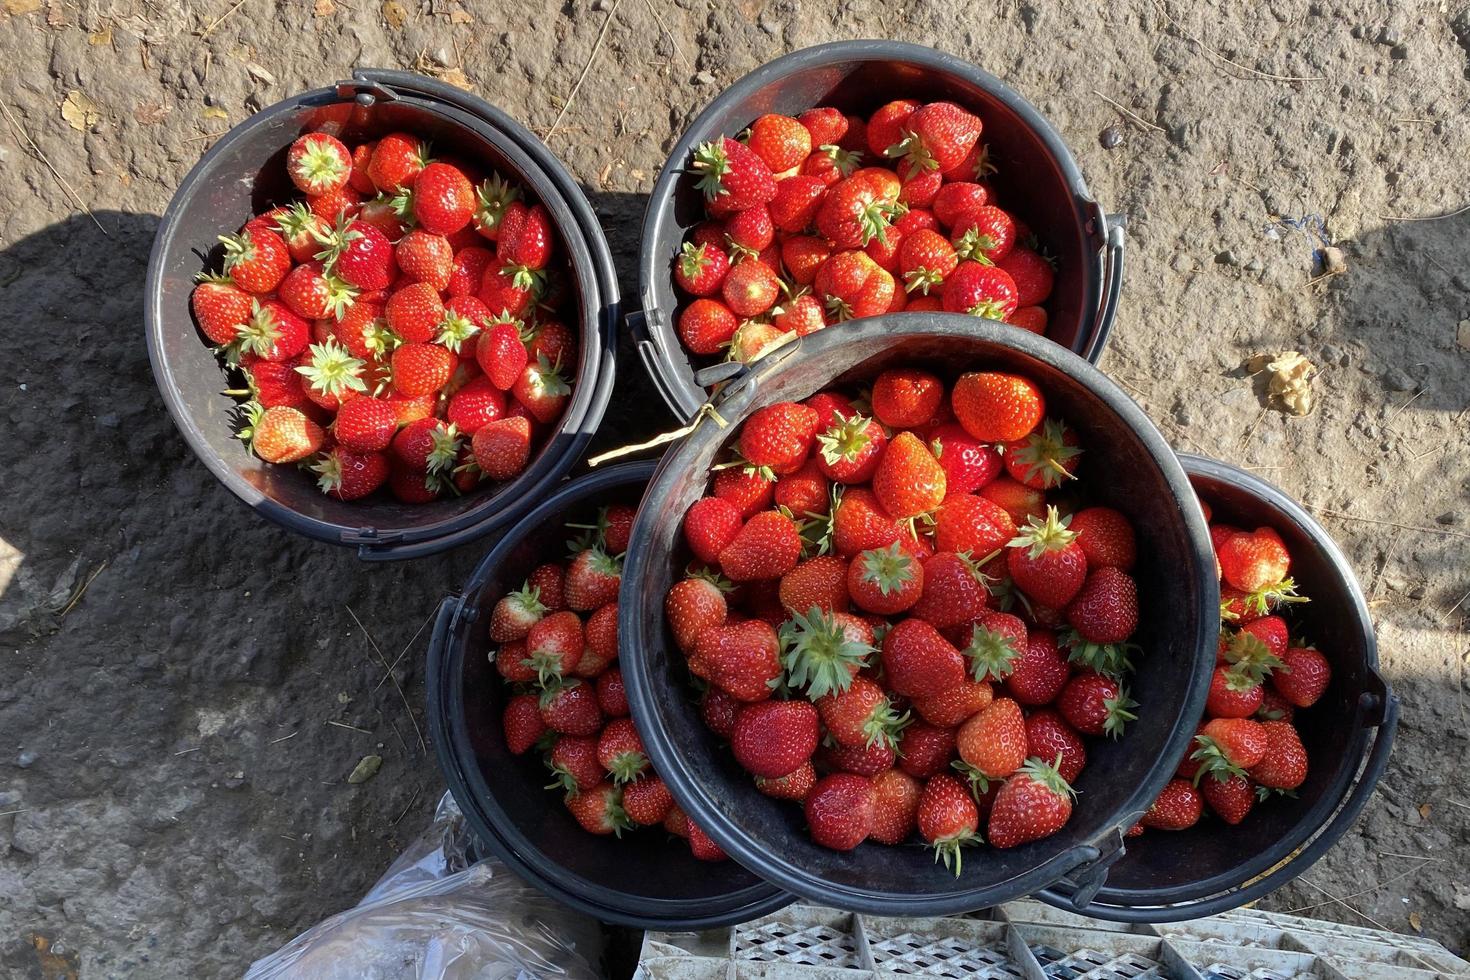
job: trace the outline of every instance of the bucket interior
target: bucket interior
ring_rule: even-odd
[[[967,66],[973,77],[907,57],[961,64],[935,52],[876,42],[861,43],[796,63],[797,55],[763,68],[748,79],[751,87],[725,93],[708,108],[679,144],[667,167],[684,169],[691,147],[720,135],[736,136],[766,112],[796,115],[810,107],[830,106],[865,117],[887,102],[900,98],[953,101],[980,115],[985,128],[981,137],[999,171],[989,179],[998,203],[1031,226],[1041,243],[1058,259],[1054,290],[1048,301],[1048,338],[1076,352],[1087,351],[1098,305],[1102,265],[1099,240],[1088,233],[1089,217],[1078,198],[1086,193],[1069,155],[1058,140],[1050,145],[1040,128],[1048,125],[997,80]],[[642,298],[650,332],[665,354],[665,368],[673,371],[679,385],[697,390],[692,373],[707,362],[685,349],[675,332],[678,310],[689,299],[674,289],[673,266],[688,230],[705,219],[703,198],[694,173],[680,173],[670,187],[661,180],[650,201],[642,261]],[[874,163],[865,150],[863,164]]]
[[[1314,601],[1294,605],[1285,613],[1295,638],[1303,637],[1316,645],[1332,664],[1332,681],[1322,698],[1312,708],[1296,710],[1297,727],[1309,757],[1308,777],[1295,798],[1275,797],[1256,805],[1244,821],[1233,827],[1210,815],[1188,830],[1173,832],[1148,830],[1143,837],[1127,841],[1127,853],[1114,865],[1098,901],[1119,904],[1151,904],[1205,896],[1243,884],[1282,860],[1326,823],[1348,789],[1365,755],[1369,731],[1358,717],[1359,696],[1376,687],[1368,669],[1376,657],[1354,576],[1334,548],[1323,548],[1326,532],[1274,507],[1249,488],[1216,473],[1203,473],[1186,458],[1184,463],[1199,494],[1213,509],[1213,520],[1248,529],[1271,525],[1281,534],[1292,557],[1291,573],[1300,592]]]
[[[491,610],[500,596],[520,587],[537,564],[566,556],[567,522],[592,523],[598,506],[617,502],[636,507],[651,469],[644,466],[637,479],[563,504],[526,532],[512,531],[517,539],[492,568],[488,561],[477,571],[465,603],[479,614],[449,637],[446,699],[449,748],[468,796],[459,802],[477,832],[512,851],[541,877],[599,907],[604,919],[690,920],[731,913],[726,922],[741,921],[790,901],[735,862],[708,863],[694,859],[687,844],[657,827],[625,832],[622,838],[595,836],[582,829],[562,804],[558,792],[544,788],[551,778],[538,752],[515,756],[507,750],[500,718],[508,689],[486,655],[492,646],[487,634]]]
[[[529,199],[544,202],[557,228],[563,267],[560,277],[570,295],[567,324],[580,339],[575,379],[594,378],[600,354],[595,337],[600,310],[599,292],[581,229],[555,189],[510,139],[455,108],[408,97],[363,106],[324,90],[273,106],[222,139],[184,183],[165,222],[155,254],[152,339],[155,345],[155,370],[170,406],[196,453],[241,499],[294,528],[329,540],[346,531],[369,528],[422,540],[478,523],[547,478],[574,441],[594,386],[577,382],[563,418],[515,482],[424,505],[399,504],[385,489],[362,501],[342,502],[324,495],[315,486],[314,475],[260,461],[235,436],[239,413],[236,399],[220,394],[223,389],[244,387],[238,372],[226,372],[193,321],[189,300],[197,272],[219,269],[223,251],[217,236],[236,232],[251,216],[301,197],[285,172],[288,146],[302,133],[324,130],[352,144],[402,129],[430,141],[435,158],[453,157],[473,168],[494,169],[521,185]]]
[[[801,880],[774,879],[794,891],[847,908],[903,908],[927,914],[955,912],[1008,900],[1046,885],[1069,869],[1068,850],[1132,822],[1173,771],[1204,703],[1203,665],[1215,655],[1218,591],[1212,568],[1207,569],[1203,520],[1163,439],[1145,441],[1115,406],[1127,405],[1137,423],[1149,426],[1131,402],[1085,363],[1032,336],[1028,343],[1040,356],[970,334],[966,316],[932,316],[945,330],[896,336],[891,317],[863,321],[840,335],[827,330],[802,339],[792,355],[762,370],[754,398],[732,422],[772,402],[802,399],[826,387],[863,384],[889,366],[922,366],[951,381],[963,370],[1002,369],[1025,374],[1045,391],[1049,416],[1061,417],[1078,430],[1084,450],[1082,475],[1089,501],[1112,506],[1127,514],[1138,533],[1137,580],[1144,607],[1135,639],[1145,651],[1129,689],[1143,707],[1121,741],[1088,740],[1089,763],[1077,782],[1076,808],[1066,828],[1051,838],[1004,851],[982,846],[966,853],[958,879],[936,863],[929,847],[863,845],[845,854],[822,848],[807,837],[801,807],[760,794],[725,745],[703,725],[686,668],[657,602],[692,559],[681,532],[681,514],[706,491],[708,468],[737,433],[738,424],[722,432],[707,424],[664,462],[639,516],[633,547],[644,549],[635,584],[624,580],[624,596],[638,604],[637,634],[643,638],[649,704],[692,785],[762,856],[750,865],[766,874],[768,864],[800,870]],[[1067,372],[1063,358],[1107,389],[1103,396]],[[1019,879],[1054,861],[1049,880]],[[992,335],[1009,330],[992,324]],[[1173,484],[1162,467],[1173,467]]]

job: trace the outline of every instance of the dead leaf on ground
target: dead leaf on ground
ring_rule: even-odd
[[[53,939],[40,933],[31,933],[30,938],[36,957],[42,980],[78,980],[79,970],[76,954],[71,952],[57,953],[52,950]]]
[[[1260,354],[1249,359],[1248,368],[1253,375],[1269,371],[1268,386],[1269,407],[1292,415],[1303,416],[1311,412],[1314,402],[1312,383],[1317,374],[1317,368],[1298,351],[1287,351],[1277,354]]]
[[[450,10],[449,17],[451,24],[470,24],[474,23],[474,18],[461,7],[456,6]]]
[[[111,45],[113,38],[112,28],[109,26],[104,26],[89,34],[88,41],[89,45],[94,46],[102,46]]]
[[[3,0],[3,6],[7,13],[13,16],[18,16],[35,12],[39,10],[41,6],[40,0]]]
[[[381,7],[382,14],[389,27],[396,30],[402,28],[406,22],[408,17],[407,10],[396,0],[384,0]]]
[[[1410,912],[1408,916],[1408,920],[1411,927],[1417,932],[1422,932],[1422,918],[1419,912]]]
[[[362,758],[346,779],[349,784],[360,784],[372,778],[378,773],[383,761],[381,756],[375,755],[367,755]]]
[[[1418,806],[1418,811],[1422,819],[1428,820],[1433,809],[1431,804],[1427,803],[1423,803]]]
[[[133,114],[136,121],[144,125],[154,125],[160,122],[168,116],[170,112],[169,107],[161,103],[142,103],[134,107]]]
[[[46,17],[47,26],[53,29],[58,30],[68,26],[68,22],[60,4],[56,0],[52,0],[48,5]]]
[[[253,80],[261,84],[268,85],[273,85],[276,80],[273,74],[256,62],[251,61],[246,63],[245,67],[247,72]]]
[[[460,68],[454,67],[436,73],[438,78],[455,86],[465,90],[472,90],[472,83]]]
[[[74,129],[80,132],[86,131],[102,120],[100,108],[87,94],[77,90],[71,90],[66,96],[60,106],[60,114]]]
[[[324,18],[332,15],[337,9],[333,0],[315,0],[313,11],[315,16],[319,18]]]
[[[228,120],[229,116],[227,110],[217,106],[208,106],[203,109],[202,114],[203,118],[208,119],[215,119]]]

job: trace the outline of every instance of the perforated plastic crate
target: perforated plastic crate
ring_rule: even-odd
[[[649,933],[645,938],[637,976],[642,980],[897,980],[914,977],[978,980],[1356,980],[1443,980],[1470,977],[1470,964],[1431,940],[1254,910],[1242,910],[1200,920],[1154,926],[1105,923],[1027,900],[967,917],[922,919],[861,916],[831,909],[798,905],[732,928],[699,933]]]

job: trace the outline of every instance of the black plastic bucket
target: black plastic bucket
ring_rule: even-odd
[[[1179,921],[1216,914],[1257,899],[1305,872],[1346,832],[1360,814],[1388,762],[1398,717],[1399,701],[1377,671],[1376,639],[1366,603],[1349,564],[1323,527],[1278,488],[1237,467],[1211,459],[1181,454],[1181,462],[1202,499],[1211,504],[1216,520],[1242,527],[1272,526],[1281,534],[1292,557],[1292,575],[1310,602],[1294,606],[1288,614],[1303,636],[1317,644],[1333,667],[1332,681],[1321,701],[1297,715],[1311,722],[1298,728],[1310,760],[1308,777],[1294,798],[1276,798],[1256,808],[1236,827],[1211,819],[1179,833],[1148,831],[1142,838],[1127,841],[1127,853],[1114,864],[1106,885],[1081,907],[1072,901],[1073,889],[1065,883],[1037,896],[1054,905],[1103,919],[1139,922]]]
[[[362,70],[351,81],[295,96],[261,111],[223,135],[185,177],[163,217],[150,258],[145,315],[150,361],[165,403],[192,450],[233,493],[263,516],[311,538],[356,547],[365,559],[412,558],[444,550],[506,525],[533,504],[576,463],[604,413],[613,382],[619,297],[614,265],[594,211],[568,173],[533,134],[485,101],[446,84],[408,72]],[[253,215],[295,195],[283,165],[288,146],[302,133],[321,130],[352,140],[370,139],[399,128],[424,135],[438,148],[490,166],[518,182],[546,206],[569,255],[580,352],[572,398],[554,433],[520,476],[494,493],[482,492],[419,506],[384,499],[344,502],[325,496],[299,471],[259,461],[233,434],[229,418],[237,403],[219,394],[226,378],[195,326],[189,304],[195,273],[218,266],[217,235],[233,232]]]
[[[1145,811],[1181,760],[1199,721],[1217,645],[1219,590],[1206,525],[1184,471],[1158,431],[1127,395],[1085,360],[1040,337],[998,323],[955,314],[908,314],[867,319],[807,336],[755,363],[716,396],[716,409],[731,425],[723,430],[707,419],[665,455],[649,485],[633,529],[621,592],[620,647],[640,654],[623,658],[623,675],[646,750],[682,807],[733,857],[768,880],[809,900],[856,911],[888,915],[940,915],[986,907],[1035,892],[1068,874],[1100,882],[1121,848],[1122,834]],[[1079,797],[1069,825],[1053,837],[1005,851],[983,850],[967,856],[958,879],[946,871],[927,848],[866,845],[844,854],[809,841],[800,809],[763,795],[701,719],[683,663],[664,621],[662,598],[690,559],[681,531],[683,513],[705,490],[711,464],[750,413],[773,402],[803,398],[832,384],[858,383],[897,365],[920,365],[949,378],[976,366],[1016,371],[1033,379],[1047,395],[1049,410],[1066,419],[1087,446],[1090,496],[1127,514],[1137,529],[1139,560],[1135,573],[1146,606],[1135,640],[1146,651],[1130,690],[1143,707],[1124,739],[1089,746],[1091,761],[1076,783]]]
[[[483,843],[523,877],[560,901],[607,922],[653,930],[708,928],[745,921],[787,905],[793,898],[733,862],[712,864],[694,859],[687,845],[654,828],[617,838],[595,836],[582,829],[546,786],[548,773],[538,755],[513,756],[505,746],[500,714],[507,688],[487,657],[489,613],[500,596],[520,586],[536,564],[565,555],[566,523],[594,519],[597,506],[615,503],[636,505],[654,468],[652,462],[614,466],[567,483],[528,514],[502,538],[476,568],[461,595],[444,599],[438,612],[428,655],[428,717],[439,762],[449,787],[472,829]]]
[[[651,192],[644,220],[639,266],[641,310],[628,317],[641,360],[667,404],[679,419],[689,419],[707,398],[709,385],[728,376],[731,368],[721,364],[702,371],[675,333],[680,300],[672,280],[673,264],[688,230],[704,219],[704,200],[688,167],[694,146],[723,134],[734,136],[765,112],[795,115],[814,106],[832,106],[847,112],[867,113],[896,98],[949,99],[979,113],[985,122],[984,140],[1000,170],[991,183],[1059,259],[1048,336],[1093,363],[1100,358],[1114,317],[1121,284],[1124,237],[1121,218],[1109,218],[1091,196],[1073,156],[1054,129],[1032,105],[996,77],[963,60],[928,47],[886,40],[857,40],[824,44],[787,54],[746,75],[720,94],[693,122],[672,151]]]

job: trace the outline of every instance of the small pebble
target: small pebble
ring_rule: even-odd
[[[714,75],[707,71],[700,71],[695,75],[693,80],[696,85],[703,86],[713,85],[716,80]]]
[[[1260,259],[1252,259],[1246,264],[1245,269],[1250,272],[1260,272],[1264,270],[1264,265]]]
[[[1099,135],[1099,142],[1103,149],[1112,150],[1122,145],[1125,140],[1125,135],[1122,127],[1116,124],[1112,124],[1103,129]]]
[[[1389,47],[1400,45],[1402,40],[1400,33],[1393,27],[1385,25],[1380,31],[1377,38],[1378,43]]]
[[[17,757],[15,765],[20,769],[28,769],[34,765],[38,758],[37,753],[31,750],[23,750]]]
[[[1328,246],[1323,249],[1321,254],[1323,271],[1328,274],[1339,274],[1345,272],[1347,267],[1344,251],[1336,246]]]
[[[1214,259],[1216,264],[1235,266],[1239,264],[1238,259],[1233,251],[1228,249],[1217,253]]]

